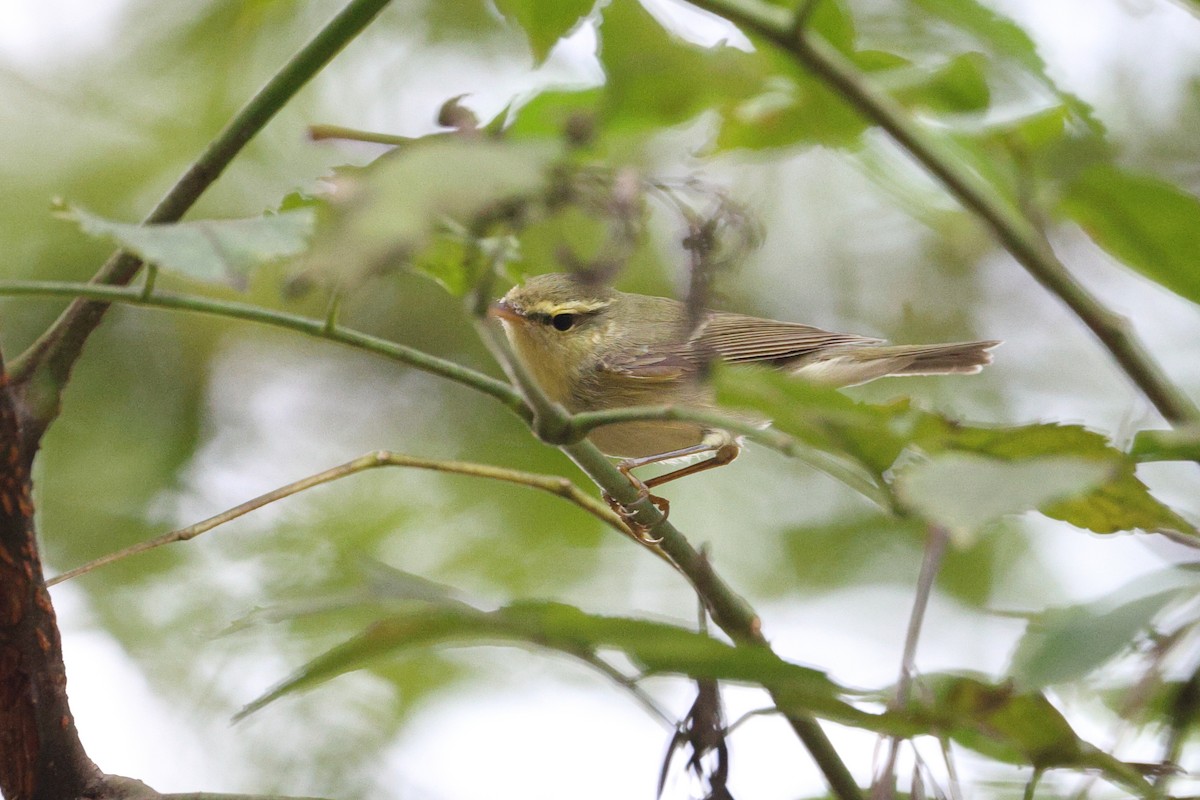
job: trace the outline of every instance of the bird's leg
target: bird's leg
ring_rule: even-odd
[[[704,443],[672,451],[636,458],[625,459],[615,466],[639,492],[636,502],[648,497],[666,518],[669,514],[670,505],[666,499],[650,493],[650,489],[676,479],[728,464],[739,455],[741,446],[735,442]],[[655,463],[711,452],[712,457],[688,465],[645,481],[632,474],[632,470]],[[627,507],[605,493],[604,498],[608,503],[636,533],[644,533],[645,526],[633,521]]]
[[[698,452],[712,451],[713,455],[707,459],[686,465],[678,469],[642,482],[647,490],[674,480],[731,463],[740,454],[741,446],[733,441],[717,445],[700,445],[698,450],[689,448],[660,456],[655,460],[662,460],[688,454],[689,449]],[[633,465],[622,471],[628,476],[628,470],[645,464]],[[617,469],[622,469],[620,464]]]

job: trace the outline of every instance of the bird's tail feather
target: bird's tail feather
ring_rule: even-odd
[[[979,372],[982,367],[993,362],[990,350],[1002,343],[997,340],[986,341],[907,346],[899,345],[878,348],[892,351],[891,355],[899,357],[911,356],[912,362],[892,373],[896,375],[970,374]]]
[[[793,373],[818,383],[836,386],[851,386],[887,376],[958,374],[973,374],[992,361],[990,350],[1002,342],[991,340],[985,341],[922,345],[853,345],[837,348],[829,348],[793,367]]]

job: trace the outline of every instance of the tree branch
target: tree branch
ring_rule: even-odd
[[[368,470],[383,467],[406,467],[464,475],[506,482],[539,490],[564,498],[629,538],[666,558],[656,547],[648,545],[633,533],[610,508],[581,490],[567,478],[524,472],[483,464],[420,458],[386,451],[375,451],[340,465],[306,477],[266,493],[192,525],[165,533],[106,555],[47,580],[46,586],[53,586],[129,557],[172,543],[186,541],[269,504],[315,487]]]
[[[23,449],[20,422],[4,368],[0,359],[0,794],[11,800],[33,800],[81,797],[103,777],[84,751],[68,704],[60,633],[46,587],[36,541],[30,475],[31,455]]]
[[[1093,332],[1132,382],[1141,390],[1163,417],[1174,425],[1200,421],[1200,411],[1192,399],[1170,380],[1132,332],[1126,319],[1108,309],[1067,270],[1036,226],[1004,200],[972,171],[943,149],[896,101],[873,85],[846,57],[807,28],[797,31],[787,10],[758,0],[690,0],[695,5],[726,18],[771,41],[839,93],[846,102],[887,133],[943,184],[946,190],[990,229],[996,238],[1036,281],[1056,296]]]
[[[145,218],[145,224],[177,221],[211,185],[250,139],[254,137],[284,104],[352,40],[387,4],[389,0],[353,0],[319,32],[241,109]],[[22,400],[23,434],[28,453],[34,453],[46,429],[60,412],[61,399],[71,372],[90,334],[100,323],[110,303],[93,299],[76,299],[57,320],[12,366],[12,378]],[[143,265],[135,255],[121,250],[113,254],[92,279],[93,284],[127,285]]]
[[[330,323],[325,319],[314,319],[244,303],[157,291],[147,296],[138,288],[81,283],[42,281],[0,281],[0,295],[60,296],[89,298],[107,305],[114,303],[186,311],[254,322],[295,331],[311,336],[351,346],[430,373],[469,387],[495,398],[508,409],[527,421],[532,419],[532,413],[520,395],[508,384],[450,361],[433,356],[416,349]]]

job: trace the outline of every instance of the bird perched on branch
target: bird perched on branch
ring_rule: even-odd
[[[673,299],[622,292],[569,274],[553,273],[531,277],[491,306],[489,314],[501,321],[514,350],[547,396],[574,413],[638,406],[669,405],[713,409],[713,395],[702,379],[705,366],[712,361],[764,364],[815,382],[836,387],[855,385],[890,375],[974,374],[991,361],[990,349],[1001,343],[995,340],[923,345],[890,345],[879,339],[823,330],[812,326],[720,311],[705,311],[692,323],[686,305]],[[740,453],[740,440],[730,432],[683,420],[647,420],[615,423],[594,429],[587,438],[604,453],[624,459],[617,466],[642,492],[672,480],[731,462]],[[642,482],[630,473],[636,467],[705,455],[711,456]]]

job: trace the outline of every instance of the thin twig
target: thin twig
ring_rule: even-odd
[[[313,124],[308,127],[308,137],[314,141],[319,141],[332,139],[382,145],[395,147],[415,143],[418,139],[411,137],[363,130],[329,124]],[[429,137],[421,137],[421,141],[426,141]]]
[[[655,702],[653,698],[637,684],[637,680],[626,675],[614,666],[594,654],[576,654],[577,657],[627,690],[632,694],[639,704],[653,716],[657,718],[669,729],[673,729],[677,726],[673,718]]]
[[[915,659],[918,642],[934,584],[941,565],[949,538],[949,531],[940,525],[929,525],[924,554],[904,643],[901,665],[895,695],[889,704],[890,710],[897,711],[904,709],[908,704],[915,668]],[[889,800],[895,797],[895,769],[902,737],[893,736],[889,738],[887,755],[883,766],[877,776],[871,794],[872,800]]]
[[[368,470],[381,467],[407,467],[465,475],[522,485],[562,497],[621,533],[665,558],[654,546],[645,544],[604,504],[584,492],[566,478],[524,472],[483,464],[420,458],[384,451],[375,451],[340,465],[309,476],[259,496],[195,524],[169,532],[109,554],[47,580],[47,585],[52,586],[124,559],[168,544],[190,540],[210,530],[269,504],[318,486]]]
[[[1133,383],[1140,389],[1167,421],[1177,425],[1200,421],[1200,409],[1186,393],[1171,381],[1133,333],[1127,320],[1106,307],[1069,272],[1036,227],[958,159],[945,152],[902,106],[875,85],[841,53],[807,28],[797,35],[789,11],[759,0],[693,0],[695,5],[726,18],[771,41],[839,93],[842,98],[866,118],[882,128],[945,186],[946,190],[979,219],[1031,276],[1057,297],[1093,332]]]
[[[960,800],[963,796],[961,782],[951,746],[950,740],[942,735],[939,739],[939,747],[947,772],[949,783],[949,795],[952,800]]]
[[[776,716],[782,714],[778,708],[770,707],[765,707],[748,711],[744,713],[726,727],[726,735],[731,734],[738,728],[747,722],[754,718],[765,716]]]

